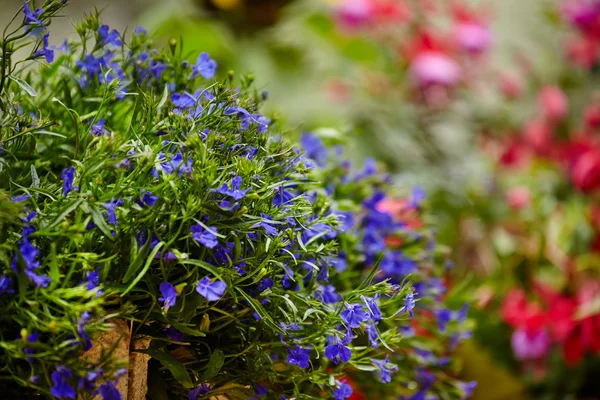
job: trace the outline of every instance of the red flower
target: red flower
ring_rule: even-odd
[[[574,185],[582,191],[590,191],[600,187],[600,150],[596,149],[585,152],[575,160],[571,173],[571,177]]]
[[[567,98],[561,89],[555,86],[547,86],[542,88],[538,97],[538,103],[541,110],[545,117],[550,121],[558,121],[562,120],[567,116],[568,110],[568,100]]]
[[[516,209],[520,209],[528,207],[531,203],[531,193],[527,187],[523,186],[519,186],[509,189],[506,197],[508,205]]]
[[[546,316],[539,304],[528,302],[524,291],[520,289],[513,289],[507,295],[502,306],[501,315],[505,322],[512,326],[514,328],[518,328],[528,332],[538,332],[546,323]]]
[[[536,152],[542,155],[548,155],[550,151],[553,132],[552,128],[546,121],[539,119],[534,119],[527,123],[524,128],[524,137],[527,144]]]

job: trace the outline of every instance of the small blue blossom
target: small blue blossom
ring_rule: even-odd
[[[217,232],[216,227],[212,226],[208,229],[204,229],[204,227],[198,223],[191,226],[192,237],[194,240],[208,248],[213,249],[218,245],[218,239],[215,232]]]
[[[75,173],[75,168],[73,167],[69,167],[71,168],[67,168],[63,169],[61,177],[62,177],[64,183],[63,184],[63,195],[65,196],[76,187],[73,186],[74,177]]]
[[[38,25],[42,27],[46,27],[45,26],[39,19],[39,18],[44,12],[44,10],[42,9],[37,8],[35,11],[31,11],[27,3],[27,0],[24,0],[24,7],[23,12],[25,16],[25,21],[23,22],[27,25]]]
[[[405,300],[405,304],[403,308],[406,313],[407,311],[412,319],[414,316],[413,310],[416,304],[414,299],[414,295],[412,292],[407,294]]]
[[[91,339],[85,331],[85,326],[89,321],[92,315],[86,311],[82,313],[80,318],[78,322],[78,327],[77,331],[82,341],[85,350],[89,350],[92,346]]]
[[[121,46],[121,42],[120,37],[118,31],[114,29],[111,32],[109,26],[103,24],[98,30],[99,37],[101,45],[106,45]]]
[[[207,276],[198,282],[196,289],[197,292],[204,297],[209,301],[215,301],[220,300],[225,291],[227,286],[226,283],[220,280],[211,281],[211,279]]]
[[[362,309],[363,306],[359,304],[354,304],[352,305],[347,305],[346,309],[341,312],[341,317],[344,322],[351,328],[359,328],[361,323],[367,321],[369,317],[368,313]]]
[[[90,133],[95,136],[99,137],[100,136],[107,135],[109,132],[105,128],[105,120],[104,118],[100,118],[96,123],[91,126]]]
[[[324,145],[319,137],[313,134],[309,133],[303,133],[300,139],[300,144],[305,151],[307,157],[315,161],[318,166],[323,167],[327,165],[329,158],[329,153],[328,149]]]
[[[246,195],[250,188],[246,189],[240,189],[242,182],[242,178],[239,176],[237,176],[232,179],[231,186],[225,183],[218,189],[211,189],[212,192],[232,197],[236,201],[243,199]]]
[[[413,207],[416,208],[420,207],[421,203],[426,199],[426,193],[425,191],[422,187],[418,186],[412,189],[412,192],[409,200],[409,204]]]
[[[118,223],[116,215],[116,207],[120,206],[123,203],[121,198],[120,198],[116,200],[113,198],[110,202],[104,203],[102,203],[102,205],[106,210],[108,218],[108,223],[112,224],[115,226],[119,225],[118,224]]]
[[[208,394],[211,390],[210,384],[202,383],[188,393],[188,400],[197,400],[198,396],[203,395],[201,396]]]
[[[207,79],[213,78],[216,72],[217,65],[216,61],[211,59],[208,53],[202,52],[198,57],[195,65],[192,65],[192,73],[190,79],[197,77],[199,75]]]
[[[380,297],[377,293],[374,298],[364,297],[363,299],[368,309],[370,318],[374,321],[380,321],[382,318],[382,314],[377,303],[377,299]]]
[[[477,381],[471,381],[469,382],[460,382],[456,385],[462,390],[463,394],[463,398],[467,398],[471,397],[473,392],[477,385]]]
[[[114,383],[110,381],[100,386],[99,391],[100,395],[101,395],[103,400],[122,400],[121,394],[120,393],[116,387]]]
[[[13,196],[11,200],[11,201],[16,203],[21,202],[23,202],[27,200],[32,196],[29,195],[22,195],[18,196]]]
[[[139,36],[142,35],[148,35],[148,32],[144,27],[140,26],[136,26],[134,29],[134,34]]]
[[[144,191],[139,203],[138,204],[142,205],[146,205],[151,207],[155,205],[155,204],[158,200],[158,196],[152,195],[152,193],[148,191]]]
[[[398,371],[398,366],[389,363],[389,357],[387,354],[385,360],[381,360],[371,359],[371,360],[379,369],[380,378],[382,383],[387,383],[391,381],[391,374]]]
[[[12,283],[12,280],[4,275],[0,275],[0,295],[6,293],[14,293],[14,291],[11,287]]]
[[[343,362],[347,362],[351,359],[352,353],[351,349],[345,345],[350,342],[350,339],[345,339],[341,341],[336,337],[329,337],[328,340],[329,345],[325,349],[325,354],[327,358],[331,360],[336,364],[340,361]]]
[[[287,362],[290,364],[297,365],[301,368],[309,368],[310,354],[311,350],[303,348],[298,345],[294,348],[288,348],[288,353]]]
[[[272,226],[273,222],[272,218],[268,216],[261,212],[262,220],[258,222],[251,226],[251,228],[259,228],[259,227],[264,229],[266,234],[271,236],[275,236],[278,234],[278,230],[274,227]]]
[[[365,330],[367,333],[372,348],[377,348],[379,344],[378,339],[378,335],[377,330],[373,322],[371,322],[365,326]]]
[[[171,340],[179,342],[183,340],[184,336],[184,334],[172,326],[168,328],[163,330]]]
[[[263,385],[257,384],[255,388],[255,393],[260,397],[267,395],[269,393],[269,389]]]
[[[163,308],[166,313],[170,307],[175,306],[176,302],[177,292],[175,288],[171,283],[167,282],[162,282],[159,286],[160,291],[162,296],[158,300],[164,302]]]
[[[96,385],[96,381],[102,376],[103,372],[101,368],[96,369],[98,370],[91,371],[87,373],[85,377],[80,379],[78,385],[78,390],[84,389],[86,391],[91,392],[95,389]]]
[[[76,394],[75,389],[69,383],[69,381],[72,377],[72,372],[66,367],[60,364],[56,369],[51,375],[53,385],[50,391],[51,395],[59,399],[70,398],[75,400]]]
[[[340,382],[339,386],[335,389],[333,393],[334,395],[334,400],[344,400],[348,398],[352,395],[353,391],[352,387],[349,385],[345,383]]]
[[[315,298],[322,301],[327,304],[334,304],[340,302],[342,299],[340,295],[336,291],[336,287],[333,285],[328,285],[324,287],[319,285],[317,290],[315,292]]]
[[[46,60],[48,63],[52,63],[54,60],[54,52],[53,48],[49,46],[49,35],[47,32],[43,37],[42,41],[43,47],[32,54],[32,57],[39,57],[44,56]]]
[[[453,314],[452,311],[446,308],[441,309],[435,312],[438,324],[438,328],[441,333],[445,333],[447,325],[452,319]]]

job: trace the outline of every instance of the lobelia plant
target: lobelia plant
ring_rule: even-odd
[[[117,343],[102,343],[107,333],[126,322],[129,344],[143,339],[147,346],[131,346],[130,351],[148,356],[148,397],[155,399],[193,399],[223,395],[229,398],[349,398],[353,388],[343,380],[349,372],[379,371],[381,383],[390,381],[392,373],[412,391],[421,364],[440,372],[446,364],[432,355],[444,353],[440,335],[409,338],[408,321],[427,327],[433,319],[415,312],[421,302],[429,312],[448,314],[437,322],[465,319],[431,304],[425,294],[443,287],[425,254],[406,241],[406,256],[383,257],[382,270],[397,280],[384,279],[377,266],[383,252],[383,234],[391,240],[402,225],[374,208],[378,198],[354,197],[355,203],[336,201],[335,192],[322,191],[314,178],[340,172],[338,195],[353,188],[338,168],[325,173],[290,142],[271,134],[271,121],[256,110],[264,96],[251,88],[251,78],[244,78],[236,88],[231,72],[221,82],[213,80],[218,65],[205,52],[188,64],[176,40],[160,51],[144,29],[137,27],[128,38],[100,23],[98,13],[89,15],[75,27],[80,39],[51,47],[47,26],[67,1],[48,0],[37,9],[27,1],[6,29],[1,42],[0,115],[0,303],[5,311],[0,326],[1,392],[11,397],[132,399],[139,395],[125,392],[119,380],[127,379],[126,361],[116,353]],[[472,386],[457,390],[438,387],[432,382],[426,386],[458,399],[468,394]],[[17,48],[32,50],[24,60],[13,62],[12,55]],[[361,192],[368,197],[372,180],[367,172]],[[398,367],[388,360],[390,354],[403,354]],[[421,277],[414,288],[409,283],[410,273]],[[394,262],[406,266],[392,274]],[[425,268],[416,274],[418,259]]]
[[[312,174],[315,180],[325,183],[318,192],[316,204],[325,204],[333,198],[333,207],[348,215],[344,232],[339,235],[340,251],[334,266],[340,273],[318,289],[324,301],[337,302],[342,298],[336,292],[341,288],[347,290],[360,284],[365,274],[373,274],[375,281],[403,285],[409,280],[415,290],[406,297],[403,309],[409,311],[409,317],[400,322],[382,316],[375,298],[362,298],[369,316],[364,327],[366,337],[359,337],[365,347],[373,347],[387,353],[385,357],[387,364],[372,359],[382,382],[390,381],[396,383],[382,386],[361,375],[370,369],[363,366],[347,369],[349,382],[355,388],[354,399],[397,397],[411,399],[437,398],[444,395],[453,398],[468,398],[475,387],[475,382],[461,382],[456,379],[460,367],[452,360],[452,352],[463,339],[470,337],[466,322],[468,305],[461,302],[460,290],[451,290],[448,279],[451,266],[448,249],[437,244],[431,219],[426,212],[426,197],[422,188],[416,187],[410,193],[391,186],[389,175],[379,172],[373,159],[367,159],[362,169],[353,169],[351,161],[343,157],[343,147],[326,147],[318,134],[304,133],[300,141],[307,154],[317,165]],[[332,354],[324,353],[329,358],[341,357],[336,348]],[[391,333],[397,328],[402,337]],[[335,143],[339,140],[328,138]]]

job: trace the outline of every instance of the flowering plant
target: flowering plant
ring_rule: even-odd
[[[473,385],[448,388],[446,343],[460,340],[466,310],[451,312],[439,303],[444,287],[434,243],[421,241],[411,229],[404,237],[397,203],[381,204],[382,195],[372,192],[372,171],[349,180],[338,168],[320,172],[319,159],[303,153],[286,140],[272,134],[272,122],[257,111],[266,94],[253,90],[250,77],[244,77],[237,88],[232,73],[215,82],[217,63],[204,52],[192,63],[186,61],[176,40],[160,51],[149,34],[138,26],[128,38],[100,22],[96,12],[75,25],[79,39],[52,47],[48,28],[53,17],[67,4],[65,0],[48,0],[37,9],[26,1],[2,36],[0,67],[0,304],[8,311],[1,316],[2,392],[10,397],[85,398],[121,399],[140,375],[152,399],[212,397],[349,398],[353,388],[343,380],[348,373],[378,371],[382,383],[395,378],[407,384],[406,395],[415,391],[415,379],[422,389],[413,398],[422,398],[427,390],[458,398],[468,395]],[[119,341],[107,342],[107,333],[122,328],[130,365],[118,353]],[[321,186],[314,178],[330,178],[339,172],[339,190]],[[338,198],[364,182],[361,196],[345,202]],[[12,55],[16,48],[31,50],[24,61],[13,62]],[[406,208],[410,215],[418,209],[419,196]],[[141,356],[141,373],[130,363]],[[411,340],[411,319],[419,333]],[[388,356],[402,353],[396,366]],[[42,61],[38,69],[31,69],[32,61]],[[412,275],[418,278],[414,287],[409,282]]]

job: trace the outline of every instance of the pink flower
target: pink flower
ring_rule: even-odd
[[[590,191],[600,187],[600,150],[593,150],[582,154],[574,163],[571,173],[571,177],[574,185],[579,189],[583,191]]]
[[[509,99],[514,99],[519,97],[523,94],[524,86],[523,80],[520,76],[515,74],[501,73],[500,76],[500,89],[504,96]]]
[[[336,10],[336,18],[341,25],[346,28],[355,29],[360,28],[372,20],[374,13],[373,6],[370,0],[343,0]]]
[[[485,51],[490,47],[492,40],[491,33],[488,28],[481,24],[473,22],[462,22],[457,27],[455,33],[455,37],[458,44],[465,51],[473,53],[480,53]]]
[[[511,339],[511,343],[515,356],[519,360],[536,360],[545,357],[549,350],[550,346],[550,341],[548,333],[542,329],[536,331],[530,332],[523,329],[516,329],[513,333]]]
[[[450,86],[457,84],[461,76],[461,72],[458,64],[450,57],[440,52],[432,51],[427,51],[419,54],[415,57],[410,67],[410,71],[417,84],[421,87],[425,87],[433,85]]]
[[[527,144],[536,152],[542,154],[546,154],[550,151],[552,135],[553,133],[551,128],[545,120],[535,119],[527,123],[524,128],[524,137]]]
[[[538,99],[539,107],[547,119],[554,122],[562,120],[567,116],[568,110],[568,99],[559,87],[553,86],[547,86],[542,88],[539,94]]]
[[[517,186],[519,187],[514,187],[509,190],[506,197],[507,203],[513,208],[518,209],[522,209],[528,207],[531,203],[531,194],[528,188],[524,186]]]

